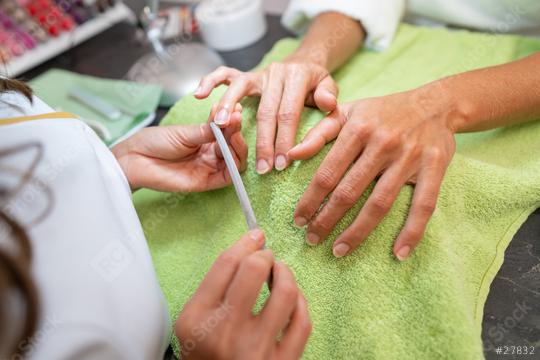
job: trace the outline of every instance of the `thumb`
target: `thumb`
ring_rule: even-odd
[[[217,108],[217,104],[214,104],[211,109],[209,119],[207,123],[200,124],[171,126],[171,130],[173,131],[173,139],[178,143],[187,147],[193,147],[215,141],[215,137],[211,128],[210,125]],[[241,130],[241,116],[242,106],[239,104],[235,104],[235,110],[231,117],[231,124],[225,131],[225,135],[228,140],[232,134]]]
[[[322,120],[313,128],[308,132],[302,142],[297,145],[287,152],[287,156],[293,160],[303,160],[311,158],[315,155],[329,142],[335,139],[341,130],[343,125],[345,122],[345,118],[338,109],[334,111]]]
[[[335,110],[337,103],[338,89],[337,85],[330,75],[327,75],[317,86],[314,91],[314,95],[313,96],[315,105],[321,110],[327,112]]]
[[[193,147],[214,141],[214,135],[210,126],[209,123],[202,123],[204,124],[182,125],[172,126],[171,129],[173,132],[173,139],[176,141],[178,145],[182,145],[186,147]]]

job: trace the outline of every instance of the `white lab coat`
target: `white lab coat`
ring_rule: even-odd
[[[131,199],[131,192],[123,172],[112,154],[87,125],[77,120],[38,120],[16,124],[0,126],[0,151],[27,142],[40,142],[44,149],[44,157],[40,161],[33,179],[41,181],[48,187],[52,196],[48,198],[43,186],[38,183],[27,185],[20,194],[4,206],[4,210],[24,225],[37,217],[51,204],[50,210],[42,221],[27,228],[33,249],[32,272],[38,287],[41,317],[38,330],[32,339],[27,339],[19,346],[28,350],[28,359],[161,359],[167,347],[170,329],[166,304],[158,283],[147,244]],[[54,111],[36,97],[33,107],[22,95],[8,93],[0,95],[0,118],[48,113]],[[0,183],[3,187],[15,184],[20,180],[20,172],[6,172],[6,166],[24,172],[37,154],[31,150],[0,158]],[[2,324],[3,328],[15,331],[20,324],[21,304],[13,301],[12,323]],[[2,232],[0,246],[13,247],[12,240]]]
[[[540,0],[535,0],[291,0],[287,9],[283,15],[282,22],[286,27],[296,32],[301,33],[307,29],[310,19],[323,12],[330,11],[340,12],[360,21],[367,32],[366,47],[378,50],[383,50],[390,45],[400,22],[404,19],[412,23],[428,25],[449,25],[498,34],[512,33],[535,36],[540,36]]]

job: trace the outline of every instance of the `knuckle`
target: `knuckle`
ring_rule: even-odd
[[[276,112],[274,108],[267,106],[260,106],[257,112],[257,117],[258,121],[272,121],[274,120],[276,116]]]
[[[256,146],[256,150],[258,155],[262,155],[264,153],[271,151],[273,144],[271,140],[271,139],[266,136],[260,136],[257,140]]]
[[[404,151],[406,155],[409,159],[413,159],[415,160],[419,158],[422,152],[421,146],[414,142],[406,142],[404,145]]]
[[[229,67],[222,65],[220,66],[216,69],[216,72],[223,73],[223,74],[229,72],[229,70],[232,70]]]
[[[288,282],[286,283],[281,285],[279,289],[279,293],[285,302],[289,303],[295,301],[298,296],[299,292],[298,288],[292,283]]]
[[[436,207],[436,203],[433,201],[429,200],[425,200],[425,201],[420,202],[419,206],[419,210],[421,214],[430,216],[435,211]]]
[[[233,268],[233,269],[237,267],[240,262],[240,257],[235,254],[231,252],[228,251],[223,253],[218,257],[216,261],[220,267]]]
[[[362,142],[366,140],[370,135],[371,134],[371,130],[367,125],[363,124],[356,124],[353,128],[351,134],[351,136],[355,142]]]
[[[246,268],[246,270],[250,273],[259,273],[266,272],[267,268],[268,268],[267,263],[263,258],[255,253],[244,260],[242,266]]]
[[[379,215],[383,215],[387,213],[390,209],[392,205],[392,200],[389,196],[382,192],[374,194],[371,195],[372,198],[371,201],[371,207],[374,212],[375,213]]]
[[[405,232],[404,236],[406,240],[407,243],[413,244],[420,240],[422,238],[423,234],[423,230],[421,229],[416,228],[414,229],[407,229]]]
[[[379,164],[376,158],[370,156],[366,156],[360,161],[362,161],[354,170],[349,172],[347,176],[349,177],[349,181],[353,184],[359,184],[369,178],[374,176],[370,174],[372,169],[376,169]]]
[[[280,125],[284,125],[289,126],[294,124],[298,121],[300,117],[300,113],[299,113],[295,111],[282,111],[284,112],[279,112],[277,117]]]
[[[438,147],[434,146],[424,149],[424,154],[423,154],[425,158],[428,162],[437,163],[443,161],[444,157],[444,153],[443,150]]]
[[[314,178],[314,182],[316,185],[324,190],[328,190],[328,191],[332,190],[337,182],[337,178],[334,174],[334,172],[327,168],[323,167],[324,168],[319,169]]]
[[[327,219],[320,216],[318,216],[312,221],[311,226],[316,229],[317,229],[326,233],[330,232],[332,230],[332,226],[328,220]]]
[[[396,150],[400,145],[401,144],[401,140],[399,136],[391,133],[392,132],[386,131],[382,131],[377,134],[376,139],[376,140],[380,147],[382,151],[389,152]]]
[[[347,206],[351,206],[355,204],[357,200],[357,196],[356,192],[352,186],[348,184],[345,184],[340,186],[335,190],[333,195],[334,199],[338,204]]]
[[[248,75],[250,74],[242,73],[234,80],[238,83],[242,85],[247,85],[251,83],[251,77]]]

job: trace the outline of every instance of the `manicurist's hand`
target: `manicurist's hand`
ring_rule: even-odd
[[[305,159],[314,155],[329,141],[337,139],[316,173],[298,204],[294,214],[294,221],[297,226],[307,225],[306,240],[309,244],[315,245],[325,240],[338,222],[350,208],[354,206],[372,181],[378,179],[375,187],[354,222],[333,243],[333,252],[336,257],[342,257],[354,251],[376,227],[391,208],[402,187],[407,183],[415,184],[411,208],[406,222],[394,244],[394,255],[401,260],[405,259],[421,240],[427,224],[434,210],[443,177],[455,150],[454,134],[449,122],[456,110],[451,107],[439,107],[429,100],[428,92],[421,89],[388,96],[361,100],[341,105],[307,134],[304,140],[287,154],[292,159]],[[327,196],[329,201],[322,205]]]
[[[124,172],[132,189],[144,187],[162,191],[181,192],[199,192],[224,187],[231,183],[230,176],[218,145],[208,123],[195,125],[181,125],[145,128],[131,137],[115,146],[112,150]],[[241,107],[238,103],[231,117],[231,122],[224,132],[225,137],[230,145],[231,151],[239,169],[243,171],[246,167],[248,148],[240,132],[241,122]]]
[[[245,72],[222,66],[202,79],[199,87],[194,94],[196,98],[201,99],[208,97],[214,88],[224,83],[229,86],[219,102],[214,122],[225,127],[230,121],[231,109],[246,96],[255,96],[260,97],[257,119],[256,167],[258,174],[265,174],[274,167],[278,170],[284,170],[290,162],[286,154],[295,144],[297,130],[304,105],[314,106],[325,112],[334,110],[337,103],[337,87],[330,73],[348,59],[362,42],[364,34],[360,24],[344,15],[336,13],[325,13],[318,16],[313,22],[302,43],[295,53],[280,62],[276,62],[259,71]],[[341,32],[337,35],[327,29],[331,28],[339,28]]]
[[[311,330],[311,325],[305,299],[298,289],[292,274],[285,264],[275,260],[270,250],[260,250],[264,241],[264,235],[259,229],[249,232],[216,260],[198,289],[179,315],[175,327],[175,332],[181,346],[181,359],[296,359],[301,356]],[[273,275],[272,290],[269,298],[260,312],[254,316],[252,311],[260,291],[271,272]]]

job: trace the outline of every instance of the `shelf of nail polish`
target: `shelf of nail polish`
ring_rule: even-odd
[[[50,59],[100,33],[117,23],[126,20],[134,20],[134,15],[124,3],[113,0],[0,0],[0,74],[7,76],[14,77]]]

